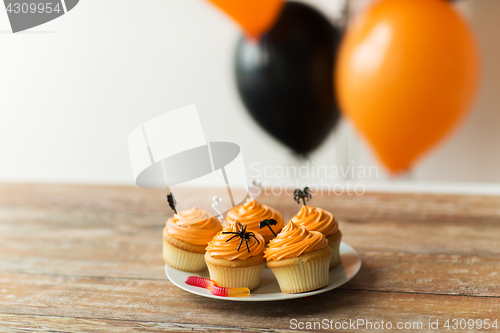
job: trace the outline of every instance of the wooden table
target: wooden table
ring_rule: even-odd
[[[366,194],[362,196],[316,197],[312,203],[332,211],[340,221],[345,241],[357,249],[363,260],[362,269],[353,280],[338,289],[313,297],[288,301],[255,303],[221,301],[190,294],[176,287],[166,278],[161,257],[161,234],[164,222],[170,213],[162,192],[132,187],[12,184],[2,184],[0,188],[0,332],[44,331],[57,332],[193,331],[278,332],[295,331],[292,323],[332,320],[331,325],[347,323],[360,319],[387,324],[422,322],[422,331],[428,331],[428,324],[437,320],[441,331],[447,319],[500,320],[500,197],[409,194]],[[265,197],[260,200],[278,208],[287,219],[297,212],[299,206],[286,197]],[[363,331],[366,327],[355,328],[344,325],[346,331]],[[210,192],[196,191],[196,196],[210,197]],[[449,331],[474,331],[467,328]],[[376,332],[399,330],[380,329]]]

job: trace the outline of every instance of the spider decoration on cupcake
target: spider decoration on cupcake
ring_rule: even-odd
[[[300,200],[304,201],[303,202],[303,205],[306,206],[306,199],[308,202],[311,198],[309,187],[304,187],[304,189],[303,190],[299,189],[296,189],[294,192],[294,200],[297,201],[298,204],[300,204]]]
[[[272,230],[271,226],[276,225],[277,225],[277,221],[274,219],[265,219],[259,223],[259,228],[261,229],[267,226],[271,231],[275,237],[277,236],[273,229]]]
[[[170,207],[174,212],[176,215],[177,213],[176,206],[176,202],[174,196],[173,197],[173,193],[170,192],[167,196],[167,200]]]
[[[248,251],[250,254],[250,250],[248,244],[248,240],[252,237],[256,240],[258,244],[260,244],[259,240],[254,236],[256,235],[252,232],[246,232],[247,226],[246,224],[243,228],[243,226],[238,220],[237,223],[239,227],[239,231],[235,232],[223,231],[222,234],[234,234],[230,238],[225,241],[227,242],[231,240],[236,237],[240,237],[241,238],[237,251],[239,251],[243,242],[244,239]]]

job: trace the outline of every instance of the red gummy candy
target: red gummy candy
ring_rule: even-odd
[[[199,287],[205,288],[209,290],[215,295],[225,297],[244,297],[250,295],[250,290],[247,288],[233,288],[221,287],[217,285],[215,281],[208,279],[196,276],[189,276],[185,281],[186,284],[194,286]]]

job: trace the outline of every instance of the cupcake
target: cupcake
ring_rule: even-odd
[[[228,211],[226,218],[229,227],[238,221],[245,225],[248,227],[248,231],[260,233],[264,238],[266,244],[274,237],[273,230],[276,234],[283,228],[283,218],[280,213],[267,205],[261,204],[254,200],[250,200],[240,206],[235,207]],[[260,222],[267,219],[271,219],[276,220],[277,223],[269,228],[268,227],[261,229],[258,227]]]
[[[247,227],[238,222],[232,224],[229,228],[217,233],[209,243],[206,249],[205,259],[211,279],[215,281],[220,287],[246,287],[251,290],[256,288],[259,285],[262,272],[265,265],[265,260],[263,256],[264,242],[263,236],[258,233],[250,232],[246,230]]]
[[[329,269],[336,267],[340,262],[340,258],[339,249],[342,237],[342,235],[338,227],[338,223],[330,212],[323,209],[304,205],[299,212],[290,220],[296,224],[305,226],[308,230],[321,232],[328,240],[328,245],[332,248],[333,252],[330,263]]]
[[[267,261],[267,265],[274,274],[283,293],[297,293],[309,291],[321,288],[328,285],[329,281],[329,266],[330,260],[333,250],[328,246],[328,242],[326,238],[322,233],[315,231],[309,231],[306,227],[289,222],[277,236],[269,242],[267,249],[264,252],[264,257]]]
[[[206,247],[208,243],[222,228],[218,219],[212,216],[208,213],[195,207],[191,209],[185,210],[173,215],[166,223],[163,233],[163,260],[170,266],[179,270],[192,272],[201,271],[206,268],[204,257]]]

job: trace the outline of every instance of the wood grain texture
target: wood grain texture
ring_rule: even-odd
[[[484,196],[405,194],[366,194],[362,196],[326,196],[314,198],[311,203],[332,211],[338,220],[346,242],[358,249],[363,261],[362,269],[352,281],[338,289],[311,298],[276,302],[252,303],[219,301],[189,294],[172,285],[165,276],[161,253],[161,230],[170,213],[162,191],[145,190],[133,187],[20,184],[0,184],[0,332],[48,331],[61,332],[195,331],[260,332],[291,332],[290,320],[315,321],[324,319],[339,321],[362,318],[370,320],[399,321],[420,321],[427,325],[428,320],[455,318],[476,319],[499,319],[500,307],[500,197]],[[301,208],[287,196],[268,196],[260,200],[281,211],[287,220]],[[198,198],[210,197],[210,189],[199,189],[190,198],[194,204]]]
[[[18,286],[23,289],[16,292],[16,297],[9,300],[7,309],[4,301],[0,301],[0,313],[15,315],[31,315],[35,312],[40,316],[88,319],[207,325],[218,327],[247,327],[252,330],[257,329],[290,329],[290,320],[315,321],[326,319],[337,321],[362,318],[374,321],[415,321],[426,322],[430,320],[452,318],[479,319],[496,317],[500,310],[498,298],[415,294],[402,293],[362,291],[343,289],[300,300],[258,303],[232,302],[220,301],[186,293],[166,281],[115,280],[91,278],[62,278],[31,276],[20,279]],[[5,277],[1,277],[0,281],[4,281]]]

